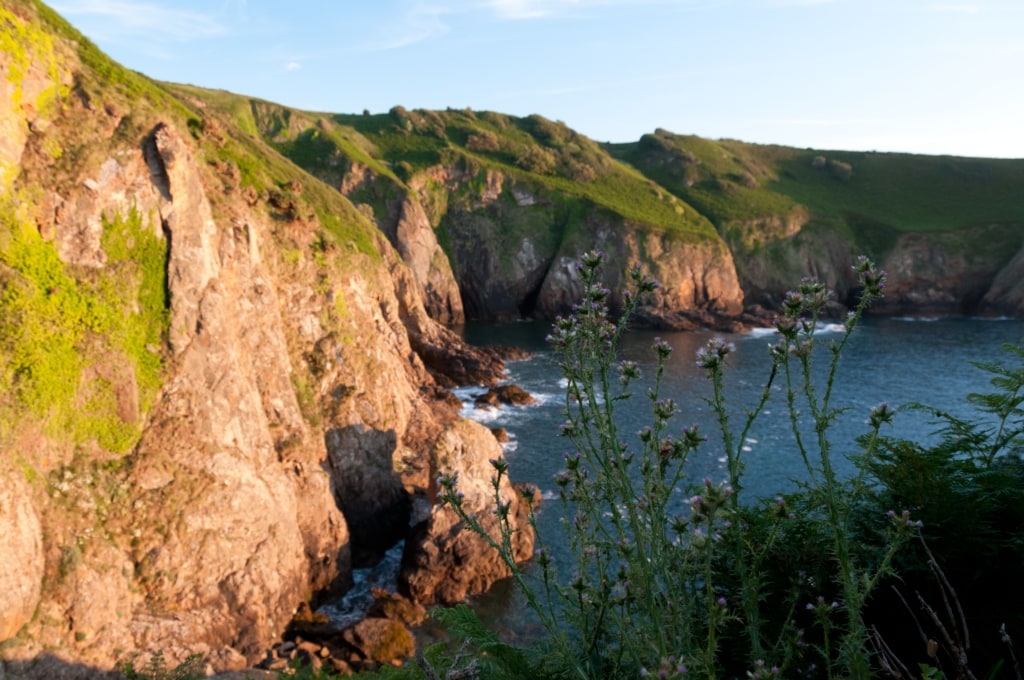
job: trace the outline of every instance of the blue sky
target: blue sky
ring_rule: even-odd
[[[1016,0],[310,0],[50,0],[52,6],[120,63],[158,79],[225,89],[304,109],[327,112],[385,112],[393,106],[436,109],[468,107],[517,115],[539,114],[564,123],[597,141],[630,142],[659,127],[678,133],[800,147],[1024,158],[1024,2]]]

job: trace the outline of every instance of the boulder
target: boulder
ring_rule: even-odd
[[[535,398],[525,390],[517,385],[511,384],[506,384],[493,387],[483,394],[476,397],[474,401],[476,408],[495,408],[502,404],[509,405],[525,405],[535,403]]]
[[[427,604],[460,602],[468,596],[485,590],[496,581],[510,575],[509,569],[484,539],[465,526],[451,508],[435,505],[425,521],[416,526],[406,542],[400,579],[401,589],[414,601]],[[460,419],[447,428],[438,439],[432,452],[433,468],[439,474],[457,474],[466,512],[475,516],[483,528],[494,538],[500,541],[495,494],[491,479],[496,473],[489,460],[502,458],[501,445],[484,425]],[[517,490],[504,475],[499,490],[501,502],[510,505],[509,520],[513,531],[512,544],[515,560],[520,563],[533,557],[534,533],[527,520],[529,509],[523,491]]]

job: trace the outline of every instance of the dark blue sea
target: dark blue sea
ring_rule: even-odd
[[[1002,360],[1001,345],[1024,340],[1024,321],[945,318],[922,320],[869,317],[853,332],[839,363],[832,406],[846,408],[835,425],[832,438],[841,469],[843,456],[856,450],[855,437],[866,432],[869,410],[883,401],[894,407],[918,401],[962,416],[972,413],[964,398],[968,393],[988,390],[989,376],[971,362]],[[558,356],[545,342],[548,323],[523,322],[503,324],[471,324],[464,331],[470,343],[514,345],[535,352],[531,359],[508,364],[508,380],[529,391],[538,400],[532,405],[481,411],[472,407],[472,396],[480,391],[470,388],[457,391],[466,404],[462,415],[494,427],[505,427],[512,437],[506,451],[513,479],[537,484],[548,497],[556,492],[551,477],[561,469],[568,441],[556,435],[564,418],[564,386]],[[623,338],[621,357],[639,362],[646,375],[653,374],[654,360],[651,346],[658,336],[673,347],[660,396],[673,398],[680,406],[676,429],[696,423],[710,439],[690,462],[690,478],[720,481],[725,477],[723,451],[717,439],[714,418],[704,400],[711,395],[711,385],[695,362],[696,351],[715,335],[734,343],[736,351],[727,357],[726,398],[733,412],[732,423],[738,428],[745,412],[755,404],[772,368],[767,349],[777,336],[767,329],[744,334],[632,331]],[[778,492],[794,490],[796,480],[805,478],[803,463],[794,450],[783,380],[776,378],[769,403],[743,444],[746,467],[745,493],[751,496],[773,496]],[[637,395],[619,407],[621,433],[634,433],[651,421],[643,386],[630,390]],[[898,414],[888,433],[910,439],[926,439],[936,428],[919,413]],[[824,325],[816,335],[816,364],[819,381],[823,380],[829,357],[826,344],[841,338],[841,325]]]

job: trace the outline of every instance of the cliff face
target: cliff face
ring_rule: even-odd
[[[436,166],[410,184],[420,187],[420,199],[426,203],[432,195],[425,188],[444,187],[443,209],[434,217],[443,236],[468,317],[482,319],[511,319],[533,316],[546,319],[569,313],[582,292],[574,267],[580,253],[596,248],[608,256],[607,286],[614,291],[611,305],[622,308],[618,294],[627,282],[627,268],[637,262],[656,277],[662,287],[646,301],[641,313],[647,322],[661,327],[686,328],[741,314],[743,298],[730,252],[718,238],[693,239],[656,227],[632,221],[614,212],[586,202],[570,203],[539,185],[493,169],[473,168],[459,171]]]
[[[989,225],[950,232],[912,232],[899,235],[877,260],[887,274],[885,297],[872,305],[872,313],[908,315],[981,314],[1019,316],[1022,294],[1018,252],[1016,265],[1005,247],[1017,248],[1022,235],[1016,225]],[[785,292],[803,274],[817,277],[835,291],[840,302],[851,305],[857,292],[851,266],[863,249],[851,238],[817,224],[809,224],[754,249],[735,247],[736,257],[747,300],[770,308],[779,305]]]
[[[170,664],[199,652],[217,669],[242,668],[259,660],[310,594],[338,592],[349,585],[353,558],[407,533],[410,501],[438,473],[429,454],[435,441],[457,418],[457,405],[434,380],[494,383],[504,370],[499,356],[470,348],[427,314],[420,292],[432,269],[407,265],[374,225],[337,194],[275,154],[181,104],[139,76],[119,70],[47,10],[30,2],[4,2],[0,79],[0,160],[5,182],[0,188],[0,306],[0,535],[6,558],[0,584],[0,638],[7,669],[37,677],[90,677],[131,653],[161,651]],[[415,266],[422,249],[414,237],[420,220],[410,208],[396,231],[418,246],[407,254]]]
[[[1024,248],[1022,248],[1005,267],[1000,270],[981,302],[980,307],[981,311],[991,314],[1002,314],[1018,317],[1024,316]]]

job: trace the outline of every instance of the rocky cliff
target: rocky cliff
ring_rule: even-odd
[[[660,294],[649,299],[642,315],[649,325],[671,328],[730,325],[743,310],[743,297],[730,251],[708,221],[690,206],[610,158],[592,142],[564,126],[535,115],[521,120],[491,112],[453,111],[409,111],[397,106],[385,115],[316,117],[273,104],[237,97],[233,99],[196,88],[178,88],[183,95],[206,101],[225,118],[238,121],[240,109],[268,141],[321,180],[334,186],[374,220],[411,267],[430,316],[448,324],[470,319],[552,318],[567,313],[580,289],[570,266],[580,252],[597,248],[609,252],[609,285],[615,290],[630,265],[640,262],[659,277]],[[408,144],[427,151],[405,154]]]
[[[406,534],[412,496],[424,495],[437,470],[430,452],[442,434],[450,441],[459,406],[438,383],[494,383],[504,371],[498,354],[471,348],[428,315],[420,290],[429,289],[430,274],[407,264],[373,224],[340,195],[240,131],[222,126],[136,74],[119,69],[43,5],[10,1],[1,6],[0,94],[1,166],[0,294],[0,533],[6,558],[0,582],[0,638],[7,670],[39,677],[91,677],[129,655],[160,650],[170,664],[199,652],[215,670],[248,667],[277,639],[301,602],[347,588],[354,559]],[[396,233],[404,238],[415,231],[416,215],[401,215]],[[423,248],[406,253],[415,266]]]

